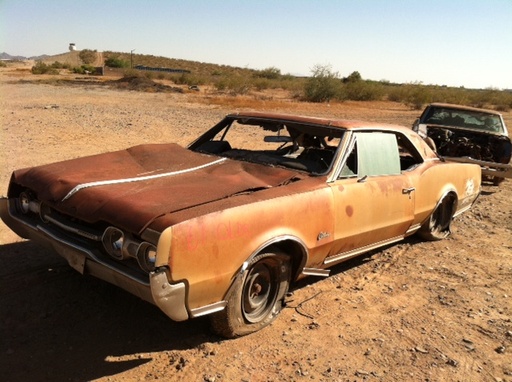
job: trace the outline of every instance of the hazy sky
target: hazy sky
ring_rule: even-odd
[[[258,69],[277,67],[282,73],[309,75],[315,65],[328,65],[343,78],[356,70],[366,79],[406,83],[411,82],[480,88],[512,88],[512,0],[253,0],[100,0],[0,0],[0,52],[23,56],[52,55],[68,52],[69,43],[75,43],[78,50],[86,49],[128,52],[134,49],[136,53]]]

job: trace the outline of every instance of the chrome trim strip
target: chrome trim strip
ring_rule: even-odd
[[[405,235],[409,235],[415,232],[421,228],[421,224],[419,223],[417,224],[416,224],[412,226],[406,231]]]
[[[379,247],[397,242],[403,240],[404,236],[402,235],[390,239],[381,241],[377,243],[372,244],[359,248],[349,251],[338,254],[325,259],[323,264],[331,264],[335,262],[339,262],[350,258]]]
[[[469,203],[464,207],[460,209],[454,213],[453,218],[454,218],[465,212],[471,208],[473,204],[474,203]]]
[[[43,217],[48,221],[54,224],[64,230],[95,241],[101,241],[102,239],[102,235],[97,235],[87,232],[84,230],[72,227],[61,222],[56,219],[55,219],[48,215],[44,215]]]
[[[190,315],[193,319],[194,318],[210,314],[219,311],[223,310],[226,306],[227,305],[227,301],[223,300],[212,304],[190,310]]]
[[[302,270],[302,274],[308,276],[313,276],[328,277],[330,273],[330,270],[314,268],[305,268]]]
[[[243,264],[241,272],[243,272],[246,268],[251,259],[259,254],[265,248],[282,241],[289,240],[293,241],[300,245],[303,248],[306,259],[304,263],[306,265],[309,258],[309,253],[305,244],[301,239],[292,235],[286,234],[281,236],[277,236],[272,238],[261,245],[251,254]]]
[[[150,180],[169,176],[173,176],[195,171],[223,162],[227,160],[227,158],[222,158],[211,162],[207,163],[203,165],[187,169],[176,171],[153,175],[138,177],[129,178],[114,180],[108,180],[92,182],[80,184],[73,188],[62,200],[63,201],[67,200],[76,193],[81,190],[85,188],[107,185],[111,185],[125,183]]]

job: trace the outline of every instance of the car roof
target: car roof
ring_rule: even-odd
[[[372,129],[399,131],[406,134],[409,134],[413,131],[409,128],[399,125],[383,123],[343,119],[332,119],[328,118],[286,114],[277,113],[255,112],[239,112],[237,113],[230,114],[226,117],[239,118],[250,118],[265,119],[278,121],[311,124],[324,126],[330,128],[338,128],[348,130],[374,130]]]
[[[463,105],[459,105],[446,103],[432,103],[428,106],[437,107],[439,107],[453,109],[482,112],[485,113],[497,115],[501,115],[499,112],[492,110],[485,109],[472,107]]]

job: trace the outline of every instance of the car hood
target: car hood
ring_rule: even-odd
[[[125,150],[75,159],[16,171],[13,175],[13,182],[30,189],[37,194],[38,199],[62,212],[90,223],[104,221],[133,232],[140,232],[152,221],[160,216],[243,193],[266,189],[289,183],[293,179],[301,175],[294,171],[226,159],[190,151],[176,144],[152,144],[136,146]]]

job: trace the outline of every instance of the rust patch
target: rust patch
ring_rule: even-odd
[[[349,207],[348,205],[345,209],[347,216],[351,217],[353,214],[353,207],[349,205]]]

